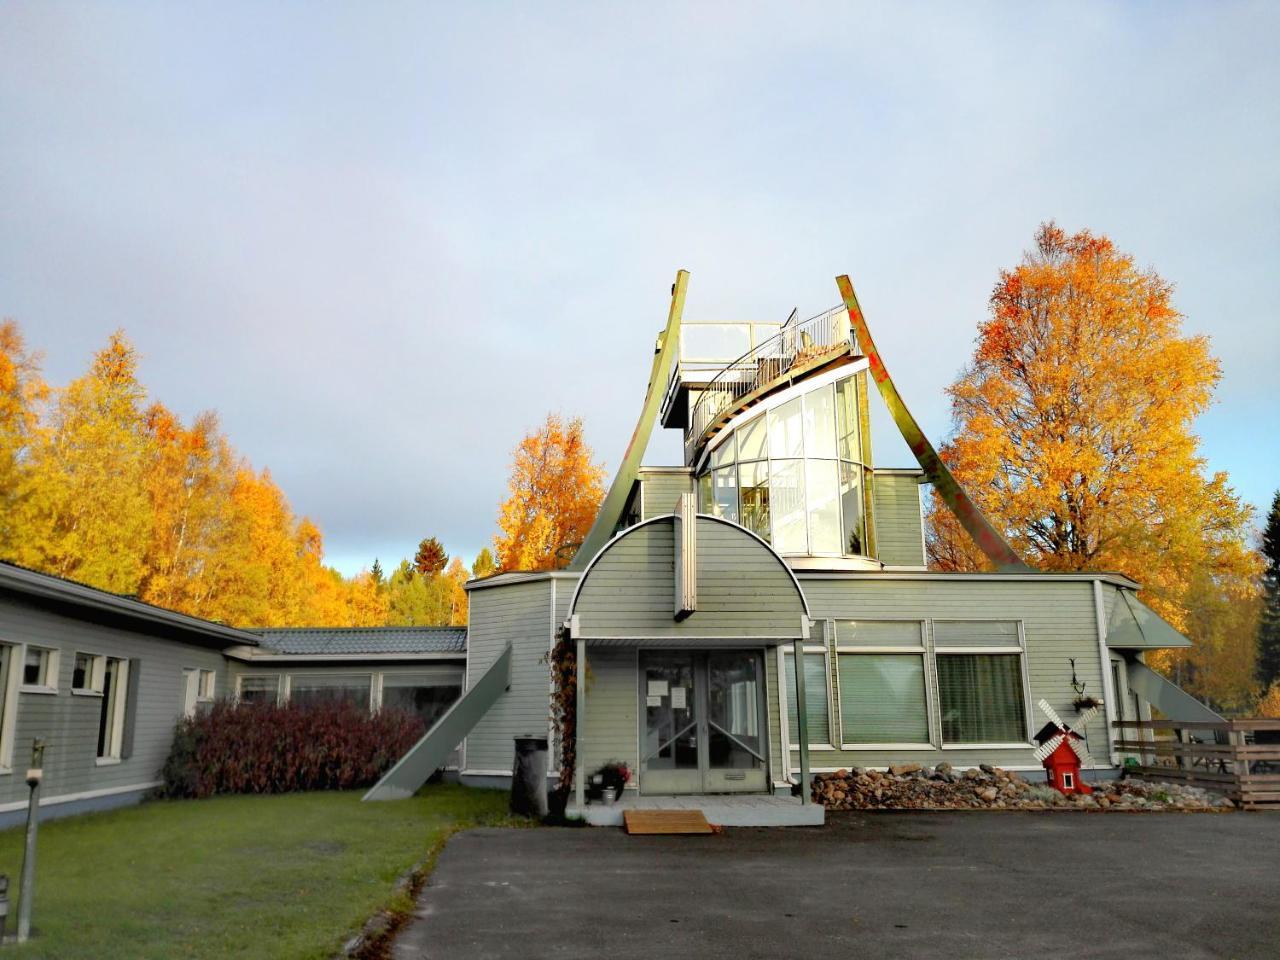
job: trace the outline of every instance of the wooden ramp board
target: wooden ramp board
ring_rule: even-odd
[[[700,810],[629,809],[624,812],[625,829],[628,834],[651,835],[701,834],[713,834],[712,828]]]

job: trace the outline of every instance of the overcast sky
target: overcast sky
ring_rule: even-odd
[[[1173,282],[1188,331],[1209,333],[1225,374],[1214,407],[1199,423],[1209,464],[1259,507],[1280,483],[1280,324],[1280,57],[1280,5],[1215,3],[866,5],[236,4],[7,3],[0,7],[0,314],[19,321],[55,384],[77,375],[114,327],[124,327],[143,355],[142,376],[153,395],[186,416],[214,407],[238,450],[272,472],[296,508],[322,526],[329,560],[350,574],[380,557],[387,568],[430,534],[469,561],[492,534],[513,445],[550,410],[582,416],[595,451],[614,468],[632,430],[676,269],[692,271],[686,317],[783,319],[794,306],[808,316],[838,302],[833,276],[850,272],[891,373],[927,432],[939,443],[951,427],[943,391],[966,360],[999,269],[1015,265],[1041,220],[1102,232]],[[885,414],[877,410],[876,455],[882,466],[912,463]],[[679,462],[674,433],[651,444],[649,462]]]

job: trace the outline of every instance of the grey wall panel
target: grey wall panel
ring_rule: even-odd
[[[921,566],[925,564],[922,534],[921,488],[916,477],[911,475],[874,473],[872,488],[872,503],[878,559],[883,563],[894,566]]]
[[[167,639],[79,620],[4,594],[0,599],[0,642],[15,644],[30,643],[60,650],[57,695],[29,692],[18,693],[12,773],[0,775],[0,805],[25,800],[28,792],[22,776],[29,760],[31,740],[37,736],[46,740],[44,797],[51,799],[64,795],[115,789],[155,781],[171,746],[174,726],[183,709],[184,668],[215,670],[215,694],[221,696],[226,687],[228,668],[220,652]],[[141,661],[140,675],[130,679],[138,691],[130,757],[118,763],[98,764],[96,760],[101,697],[71,694],[71,681],[76,651]]]
[[[690,473],[664,472],[648,472],[642,468],[639,476],[642,493],[642,511],[641,520],[646,520],[652,517],[673,513],[678,499],[681,494],[694,492],[694,485]]]
[[[585,708],[586,718],[580,739],[584,768],[589,775],[605,763],[616,760],[628,763],[633,771],[638,769],[638,695],[637,650],[633,648],[588,648],[588,659],[590,677]]]

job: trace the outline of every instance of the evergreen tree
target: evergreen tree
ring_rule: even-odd
[[[370,574],[373,583],[376,589],[381,590],[385,582],[385,577],[378,558],[375,557]]]
[[[1262,535],[1261,551],[1266,565],[1263,576],[1263,607],[1258,629],[1257,675],[1265,692],[1280,679],[1280,491],[1276,491]]]
[[[449,558],[441,543],[434,536],[421,540],[413,563],[414,569],[424,577],[430,579],[444,570]]]

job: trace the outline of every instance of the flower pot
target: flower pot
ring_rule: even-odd
[[[616,787],[609,786],[611,787],[604,787],[601,792],[602,801],[606,805],[611,805],[615,803],[618,795]]]

